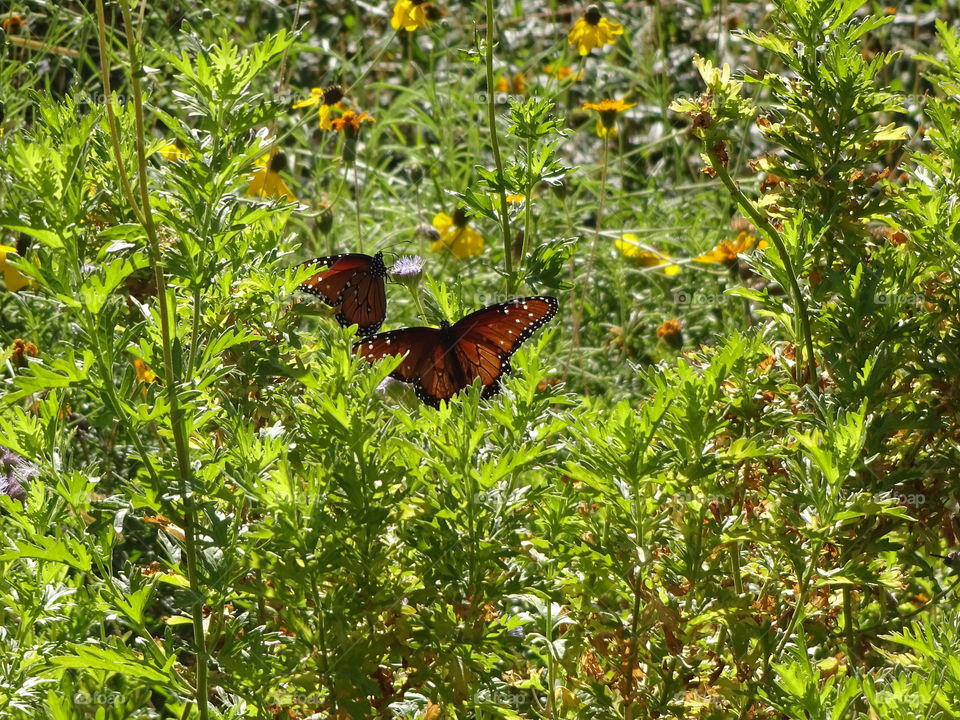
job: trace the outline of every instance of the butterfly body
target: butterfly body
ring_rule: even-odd
[[[413,384],[417,395],[425,403],[435,407],[470,385],[479,377],[483,386],[483,398],[497,394],[502,375],[510,371],[510,358],[525,340],[555,315],[559,307],[557,300],[551,297],[538,296],[517,299],[483,308],[466,316],[453,325],[443,322],[439,328],[413,327],[378,334],[356,344],[353,349],[371,362],[390,355],[404,355],[403,360],[391,376],[396,379]]]
[[[336,309],[336,319],[341,326],[358,325],[358,335],[369,336],[377,332],[386,317],[385,279],[387,272],[382,253],[372,256],[356,253],[319,257],[306,262],[304,266],[326,266],[327,269],[319,272],[300,285],[299,289],[315,296],[328,305]]]

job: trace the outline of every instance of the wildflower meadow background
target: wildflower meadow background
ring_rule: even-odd
[[[647,718],[947,719],[960,717],[960,505],[960,203],[960,20],[955,2],[652,0],[584,6],[555,2],[245,2],[5,0],[0,22],[0,718],[514,719]],[[514,354],[500,394],[486,399],[478,382],[435,410],[390,376],[399,358],[369,362],[353,353],[356,331],[300,286],[318,271],[303,262],[322,255],[380,252],[388,269],[386,330],[455,321],[478,308],[533,294],[557,297],[560,311]]]

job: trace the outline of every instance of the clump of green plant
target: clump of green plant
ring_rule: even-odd
[[[17,96],[8,109],[18,128],[0,138],[0,225],[3,235],[0,347],[0,612],[2,717],[354,718],[811,717],[954,717],[958,703],[952,537],[957,292],[949,280],[957,259],[955,202],[960,41],[941,24],[942,53],[928,56],[930,143],[902,156],[901,101],[883,79],[901,59],[875,50],[876,34],[897,29],[861,2],[784,0],[761,28],[723,40],[721,51],[745,47],[734,69],[700,59],[694,66],[707,91],[673,106],[692,119],[698,186],[683,185],[688,142],[685,127],[645,140],[642,132],[665,120],[665,97],[696,75],[670,66],[667,46],[649,52],[661,65],[632,67],[640,29],[680,41],[689,28],[680,10],[650,6],[574,67],[540,73],[542,58],[561,66],[571,23],[560,14],[554,40],[515,30],[524,10],[486,3],[484,73],[457,53],[475,27],[403,0],[378,25],[347,6],[288,35],[282,10],[257,4],[226,40],[217,14],[190,9],[179,31],[148,8],[139,19],[125,0],[94,15],[69,7],[48,18],[51,44],[82,33],[93,49],[77,89],[106,88],[100,100]],[[453,195],[470,211],[475,251],[458,257],[442,239],[422,262],[426,277],[406,294],[388,286],[390,326],[457,314],[503,288],[558,291],[563,311],[512,359],[514,371],[494,400],[473,387],[435,411],[389,383],[390,359],[371,366],[352,354],[353,335],[295,289],[313,271],[297,265],[316,250],[399,253],[431,236],[428,221]],[[289,112],[306,97],[322,98],[332,79],[351,110],[366,106],[375,119],[352,137],[321,125],[349,108]],[[25,36],[0,76],[47,91],[41,68],[23,63]],[[513,76],[510,110],[494,106],[497,72]],[[735,209],[755,226],[726,241]],[[601,138],[584,106],[609,108]]]

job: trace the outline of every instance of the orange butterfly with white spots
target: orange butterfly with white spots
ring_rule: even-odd
[[[354,351],[370,362],[392,355],[404,355],[404,359],[390,377],[413,385],[417,395],[423,402],[434,407],[439,407],[440,401],[449,399],[479,378],[483,386],[482,396],[486,398],[498,393],[501,376],[510,370],[510,358],[534,332],[554,317],[560,307],[557,299],[549,296],[519,298],[483,308],[464,317],[453,325],[443,322],[439,328],[411,327],[378,334],[354,345]]]
[[[378,252],[375,256],[356,253],[316,258],[301,264],[305,266],[324,266],[328,269],[317,273],[299,286],[300,290],[310,293],[336,309],[336,318],[339,324],[345,328],[356,323],[359,336],[369,336],[377,332],[386,317],[386,303],[385,280],[387,272],[382,253]]]

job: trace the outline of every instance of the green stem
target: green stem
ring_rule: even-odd
[[[361,210],[360,187],[356,158],[351,164],[353,171],[355,209],[358,239],[358,251],[363,253],[363,242],[362,223]],[[353,151],[356,152],[356,147]]]
[[[605,206],[605,199],[608,176],[609,140],[610,129],[604,137],[602,156],[601,183],[598,204],[594,237],[590,253],[587,272],[587,277],[592,277],[592,273],[598,244],[599,244]],[[587,285],[584,282],[583,291],[585,295]]]
[[[301,555],[303,561],[310,570],[309,575],[310,587],[313,597],[315,617],[317,621],[317,636],[320,652],[320,670],[328,689],[332,709],[335,715],[338,709],[338,699],[335,680],[331,672],[331,668],[327,637],[323,599],[317,579],[317,564],[305,541],[310,534],[304,533],[300,535]],[[312,493],[313,499],[313,506],[311,510],[311,519],[317,517],[317,506],[323,501],[323,495],[319,493]],[[299,508],[299,503],[294,503],[294,511],[298,527],[307,527]],[[294,480],[292,475],[288,474],[291,497],[297,498],[299,484]]]
[[[630,644],[630,653],[627,670],[626,685],[624,699],[630,708],[633,704],[633,695],[634,675],[639,653],[639,642],[638,633],[642,595],[642,580],[638,569],[634,578],[634,601],[632,610]]]
[[[196,699],[200,720],[209,719],[208,696],[207,660],[202,611],[202,596],[199,580],[196,540],[196,509],[193,494],[188,442],[183,412],[177,395],[178,381],[174,374],[172,346],[174,316],[169,307],[157,230],[153,219],[147,178],[145,129],[142,92],[140,82],[142,70],[133,33],[128,0],[120,0],[130,62],[130,78],[136,127],[136,144],[140,209],[138,216],[147,234],[150,263],[154,273],[158,297],[165,383],[170,407],[171,428],[175,443],[178,485],[184,505],[184,527],[187,574],[194,600],[192,609],[197,670]],[[97,0],[101,62],[103,76],[109,75],[109,64],[102,64],[107,55],[103,0]],[[112,123],[111,130],[115,154],[120,152],[119,128]],[[125,186],[131,206],[137,207],[131,187]],[[109,85],[107,81],[104,88],[109,103]],[[117,156],[118,165],[122,166],[122,158]]]
[[[514,273],[506,193],[504,182],[503,164],[500,152],[496,121],[494,69],[493,64],[494,33],[495,17],[493,0],[486,0],[486,27],[485,56],[487,88],[487,109],[491,146],[496,168],[500,194],[500,223],[503,242],[508,291],[513,292],[516,285],[516,279]]]
[[[132,419],[124,409],[124,405],[120,402],[113,379],[113,356],[100,347],[100,342],[95,320],[85,309],[84,316],[87,326],[87,331],[92,339],[103,378],[103,389],[109,403],[119,421],[125,419],[132,424]],[[130,434],[131,441],[139,454],[153,484],[154,489],[159,491],[162,487],[161,480],[151,460],[140,434],[135,429]]]
[[[796,313],[799,319],[801,334],[808,366],[807,384],[814,393],[818,392],[819,380],[807,305],[798,281],[796,273],[782,237],[767,219],[743,193],[731,177],[724,164],[713,149],[706,147],[706,153],[715,172],[737,203],[740,208],[767,237],[777,250],[787,274],[795,306]],[[802,358],[798,352],[797,366],[798,373],[802,374]]]
[[[533,231],[532,214],[532,201],[533,185],[528,180],[525,194],[524,213],[524,232],[522,240],[517,270],[518,275],[522,275],[521,271],[526,257],[526,249],[531,241]],[[529,164],[531,155],[532,145],[532,141],[528,139],[526,145],[526,153],[527,163]]]
[[[575,311],[574,326],[574,338],[575,344],[579,344],[579,337],[583,308],[585,304],[588,285],[586,278],[591,278],[595,261],[597,246],[599,242],[604,210],[604,202],[608,173],[609,129],[604,138],[602,156],[601,182],[594,236],[590,250],[586,273],[581,280],[580,295],[580,301]],[[589,395],[586,373],[583,373],[583,395]],[[583,357],[581,353],[581,368],[583,368]]]
[[[856,665],[858,661],[857,659],[855,631],[853,617],[853,605],[852,592],[849,587],[844,587],[842,592],[843,600],[843,611],[847,650],[847,656],[851,665]]]
[[[767,682],[770,668],[770,657],[779,658],[783,651],[803,613],[809,587],[817,570],[817,561],[823,546],[823,541],[818,541],[813,551],[809,556],[811,560],[810,565],[801,582],[800,590],[796,597],[794,611],[773,653],[765,658],[764,665],[764,678],[762,682]]]
[[[418,288],[407,286],[414,300],[418,310],[418,314],[425,324],[428,323],[427,314]]]
[[[194,280],[196,284],[193,295],[193,314],[191,328],[189,357],[186,368],[188,374],[193,374],[199,345],[199,331],[202,314],[202,290],[205,284]],[[206,206],[199,236],[204,246],[213,247],[212,241],[207,245],[207,237],[210,231],[210,225],[212,218],[212,208],[218,204],[220,197],[217,193],[216,181],[217,177],[216,173],[212,173],[215,196],[210,198]],[[211,164],[216,163],[220,147],[220,134],[214,131],[211,153]],[[196,265],[192,262],[192,268],[196,271]]]
[[[547,642],[547,659],[548,682],[545,713],[549,718],[553,718],[555,710],[554,706],[555,702],[556,676],[554,650],[552,604],[552,600],[548,595],[545,600],[546,610],[546,620],[545,635]]]
[[[101,78],[104,91],[104,102],[107,115],[113,153],[118,169],[121,186],[134,214],[141,225],[145,225],[145,220],[133,193],[123,160],[120,144],[120,133],[114,110],[111,84],[109,77],[110,68],[105,28],[105,17],[102,0],[97,0],[98,34],[99,55],[101,70]]]
[[[739,598],[743,593],[743,590],[740,565],[739,551],[740,547],[738,542],[733,542],[729,548],[731,568],[731,572],[733,579],[735,591]]]
[[[354,81],[351,85],[344,88],[344,92],[351,91],[358,86],[361,82],[377,64],[399,33],[400,29],[394,31],[392,35],[387,39],[378,51],[374,58]]]

